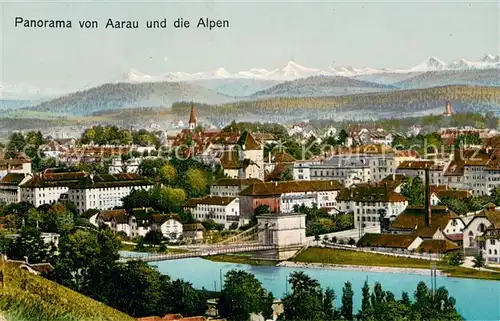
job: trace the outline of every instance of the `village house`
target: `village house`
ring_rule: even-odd
[[[460,190],[452,189],[447,185],[443,185],[439,186],[430,186],[430,193],[431,191],[430,197],[431,205],[435,206],[440,204],[443,199],[451,198],[459,200],[465,200],[473,196],[471,191],[467,190]]]
[[[282,212],[287,213],[293,212],[295,204],[298,206],[303,205],[311,207],[315,204],[318,208],[327,207],[337,207],[336,197],[342,186],[338,181],[332,180],[317,180],[315,181],[293,181],[271,182],[256,183],[251,185],[240,193],[240,224],[243,225],[247,224],[253,216],[256,208],[262,205],[267,205],[272,213]]]
[[[232,224],[239,224],[240,216],[240,210],[239,199],[238,197],[216,196],[208,196],[201,198],[194,198],[189,200],[184,206],[184,210],[191,213],[193,217],[198,220],[203,221],[210,219],[214,220],[218,224],[223,224],[225,228],[229,228]]]
[[[256,178],[242,179],[238,179],[224,178],[219,180],[214,184],[210,185],[210,195],[213,196],[238,197],[240,192],[252,184],[262,182],[262,181]]]
[[[459,245],[462,245],[463,233],[465,226],[463,221],[460,217],[445,206],[430,206],[430,218],[428,214],[425,206],[414,206],[408,206],[391,224],[389,232],[399,234],[413,234],[417,235],[423,239],[443,240],[447,239]]]
[[[204,228],[202,224],[200,223],[194,223],[190,224],[183,224],[183,237],[194,242],[198,242],[203,241],[204,233]]]
[[[435,254],[440,255],[459,250],[460,248],[457,244],[447,239],[426,239],[414,234],[393,234],[365,233],[361,239],[357,243],[357,247],[362,248],[367,248],[373,251],[404,254],[411,254],[412,252],[424,254]]]
[[[401,188],[408,177],[402,174],[391,174],[381,179],[383,180],[380,180],[379,184],[385,184],[390,187],[389,188],[397,193],[401,193]]]
[[[90,209],[111,209],[122,205],[122,199],[135,189],[148,189],[152,187],[154,183],[150,180],[142,177],[136,174],[127,173],[117,174],[97,174],[95,175],[84,172],[64,172],[60,173],[49,170],[45,170],[44,172],[35,174],[28,180],[20,185],[20,199],[30,203],[37,207],[44,204],[52,204],[58,201],[63,194],[67,194],[67,198],[75,204],[79,213],[82,213]]]
[[[375,184],[362,184],[351,186],[350,188],[342,189],[337,197],[338,208],[342,212],[352,212],[354,215],[354,224],[355,228],[359,227],[360,222],[363,222],[363,227],[380,225],[381,218],[389,218],[393,220],[401,213],[403,212],[408,205],[408,199],[404,196],[395,192],[388,183]]]
[[[468,255],[473,255],[477,254],[478,250],[486,250],[484,242],[479,241],[486,231],[488,227],[498,225],[500,221],[500,210],[497,210],[495,204],[488,204],[486,209],[474,215],[473,217],[464,228],[463,233],[463,242],[464,252]]]
[[[177,240],[183,235],[183,226],[180,219],[179,215],[175,214],[153,214],[151,224],[151,230],[160,231],[164,237],[172,241]]]
[[[284,151],[270,151],[263,165],[264,166],[264,170],[266,173],[270,173],[274,171],[278,165],[289,165],[293,168],[295,164],[296,160],[295,158],[288,153]]]
[[[104,225],[110,228],[110,230],[121,233],[130,238],[134,238],[138,236],[137,229],[137,224],[135,216],[124,209],[118,209],[116,210],[104,210],[99,212],[95,220],[98,226],[100,227]]]
[[[17,203],[21,201],[20,196],[20,190],[19,186],[31,178],[27,173],[9,173],[0,179],[0,203],[7,203],[5,204],[13,203]]]
[[[423,239],[416,235],[406,234],[391,234],[369,233],[365,233],[357,243],[357,247],[362,248],[369,248],[374,251],[379,251],[383,252],[388,251],[392,252],[397,251],[413,251],[417,249],[422,243]]]
[[[2,153],[0,153],[0,180],[9,173],[28,174],[32,172],[31,160],[23,153],[19,153],[15,158],[9,159],[4,159]]]
[[[483,253],[485,257],[486,264],[491,264],[500,265],[500,220],[496,220],[488,227],[482,237],[482,241],[484,242],[484,248]]]
[[[220,164],[224,170],[224,173],[231,178],[256,178],[264,181],[264,174],[263,145],[258,142],[251,133],[244,131],[241,135],[236,144],[237,146],[232,150],[223,152],[220,158]]]
[[[425,170],[428,169],[429,173],[430,184],[435,185],[442,185],[446,183],[444,178],[446,166],[432,160],[413,160],[411,161],[405,161],[401,162],[397,168],[396,173],[405,175],[413,178],[418,177],[423,181],[425,181]]]
[[[321,161],[315,160],[299,160],[294,163],[293,174],[294,180],[311,180],[311,165],[317,164],[321,164]]]

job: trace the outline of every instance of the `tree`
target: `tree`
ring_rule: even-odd
[[[255,277],[254,275],[244,271],[231,270],[225,274],[224,286],[218,304],[218,308],[220,316],[229,320],[236,320],[240,321],[248,320],[252,313],[262,314],[266,320],[272,315],[271,307],[274,301],[272,294],[267,292],[259,281]]]
[[[348,280],[345,284],[345,285],[343,289],[342,300],[342,304],[340,312],[344,319],[349,320],[353,320],[353,293],[351,284]]]
[[[362,289],[362,298],[361,309],[358,314],[357,317],[359,321],[364,321],[371,320],[373,316],[373,312],[370,299],[371,298],[370,293],[370,289],[368,284],[366,280]]]
[[[303,272],[293,272],[289,278],[289,283],[291,284],[292,292],[286,295],[282,300],[284,308],[284,312],[280,315],[279,320],[316,321],[331,320],[335,320],[337,316],[337,312],[334,307],[335,294],[333,290],[327,289],[323,292],[319,284],[316,280],[312,279]]]
[[[169,286],[166,293],[167,305],[171,307],[171,311],[186,316],[195,316],[204,315],[207,309],[207,295],[205,291],[200,291],[193,288],[191,284],[182,280],[174,280]]]
[[[101,279],[96,277],[107,267],[112,266],[119,257],[118,252],[121,243],[110,231],[104,230],[97,231],[85,230],[77,230],[72,233],[61,235],[59,246],[59,256],[54,266],[54,270],[49,274],[49,277],[60,284],[67,286],[82,293],[91,293],[100,285],[93,283]]]
[[[342,129],[339,134],[338,137],[338,142],[343,145],[345,145],[346,141],[347,141],[348,135],[345,129]]]
[[[163,235],[161,231],[155,230],[150,230],[144,237],[144,243],[148,244],[159,245],[160,245],[163,239]]]
[[[286,166],[282,174],[280,181],[289,181],[294,180],[293,169],[294,168],[290,166]]]
[[[12,157],[16,154],[23,151],[26,145],[26,141],[24,135],[20,132],[15,132],[17,133],[13,133],[10,137],[9,142],[7,145],[7,152],[6,156]]]
[[[73,215],[62,203],[58,202],[51,205],[49,209],[42,214],[43,220],[43,227],[44,231],[51,232],[59,233],[63,232],[68,231],[73,227],[74,223],[73,219]]]
[[[254,215],[256,216],[264,214],[269,214],[271,211],[269,206],[267,205],[260,205],[256,207],[254,211]]]
[[[422,180],[418,176],[413,178],[407,178],[401,189],[401,194],[408,198],[409,202],[409,205],[424,205],[424,189]]]
[[[175,167],[169,164],[166,164],[159,168],[159,174],[158,172],[161,181],[165,184],[169,184],[174,183],[177,177],[177,173]]]
[[[34,228],[30,227],[23,227],[20,234],[14,241],[10,242],[7,248],[7,256],[11,259],[24,261],[26,257],[29,263],[33,263],[50,262],[53,258],[55,251],[55,245],[45,243],[41,236],[41,232]]]
[[[477,254],[473,260],[473,263],[475,268],[479,268],[484,267],[485,263],[485,260],[484,255],[482,250],[479,250],[478,254]]]
[[[452,266],[458,266],[462,265],[463,261],[463,257],[459,250],[446,254],[444,257],[444,261],[448,264]]]
[[[189,168],[186,174],[186,182],[190,193],[189,194],[193,196],[199,196],[204,193],[207,187],[207,180],[205,174],[202,170],[198,169],[195,169]]]

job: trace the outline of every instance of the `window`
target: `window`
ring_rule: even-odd
[[[494,239],[490,239],[490,243],[491,245],[495,245],[495,240]]]

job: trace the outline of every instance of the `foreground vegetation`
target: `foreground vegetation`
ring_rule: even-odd
[[[7,265],[6,268],[6,288],[0,288],[0,311],[8,321],[29,321],[33,320],[42,321],[133,321],[134,318],[78,293],[41,277],[33,275],[16,267]]]
[[[313,247],[301,252],[292,260],[296,262],[331,264],[370,266],[408,268],[430,269],[430,261],[420,259],[401,257],[372,253],[352,251],[348,250],[332,249]],[[449,265],[443,262],[437,262],[437,268],[447,275],[455,277],[500,280],[500,273],[485,271],[481,271],[473,269]]]

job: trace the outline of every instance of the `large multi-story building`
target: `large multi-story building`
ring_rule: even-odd
[[[122,205],[122,199],[135,189],[148,189],[152,187],[154,183],[150,180],[135,174],[123,173],[125,174],[97,174],[95,175],[84,172],[70,172],[58,173],[48,170],[35,174],[29,179],[20,185],[20,200],[28,202],[37,207],[44,204],[52,204],[58,201],[64,195],[74,203],[80,213],[90,209],[110,209]]]
[[[235,223],[239,224],[240,214],[239,197],[209,196],[201,198],[194,198],[189,200],[184,206],[184,210],[191,213],[193,217],[198,220],[203,221],[210,219],[214,220],[218,224],[223,224],[225,228],[228,228]]]
[[[289,181],[256,183],[249,186],[240,193],[240,216],[243,224],[247,224],[253,216],[256,208],[262,205],[267,205],[272,213],[284,212],[285,213],[293,212],[295,204],[299,206],[303,204],[312,208],[314,202],[318,208],[327,207],[337,207],[336,197],[342,186],[338,181],[332,180],[317,180],[315,181]]]
[[[341,190],[337,198],[338,207],[340,212],[352,212],[354,215],[354,225],[357,229],[362,221],[364,226],[375,226],[380,225],[381,217],[394,219],[408,207],[408,199],[404,196],[398,193],[393,190],[394,185],[387,183],[380,183],[378,184],[362,184]]]

